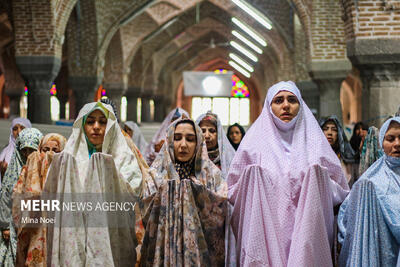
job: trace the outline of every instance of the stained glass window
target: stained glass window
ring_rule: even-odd
[[[233,97],[244,98],[242,97],[248,98],[249,96],[249,91],[247,87],[242,80],[241,80],[235,75],[233,75],[232,78],[232,85],[231,96]]]
[[[238,122],[239,124],[247,126],[250,122],[250,111],[249,90],[247,86],[240,80],[238,76],[232,74],[232,84],[231,97],[192,97],[192,107],[191,114],[193,119],[197,119],[201,114],[205,113],[210,110],[218,115],[221,121],[224,126],[234,124],[232,123]],[[224,69],[218,69],[213,72],[216,73],[226,74],[228,71]]]
[[[248,98],[250,93],[248,88],[243,81],[239,79],[239,77],[234,74],[232,76],[232,85],[231,96],[233,97],[244,98]],[[227,70],[223,69],[218,69],[213,72],[215,73],[219,73],[223,74],[227,73]]]
[[[50,92],[51,96],[56,96],[57,94],[57,89],[55,84],[53,82],[52,88],[51,86]]]
[[[51,88],[50,89],[50,95],[52,96],[56,96],[57,94],[57,89],[55,83],[53,83]],[[26,85],[24,88],[24,95],[27,96],[28,96],[28,88]]]

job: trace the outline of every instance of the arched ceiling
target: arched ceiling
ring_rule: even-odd
[[[238,28],[231,22],[231,17],[237,17],[257,31],[267,41],[268,46],[263,49],[263,54],[258,56],[259,61],[253,65],[255,70],[250,80],[264,89],[259,94],[265,96],[265,87],[280,79],[292,79],[295,75],[294,53],[295,49],[294,30],[294,13],[297,12],[303,27],[307,22],[308,11],[307,0],[248,0],[252,5],[267,16],[273,23],[273,30],[268,30],[245,13],[230,0],[157,0],[153,1],[145,0],[130,2],[126,0],[120,0],[109,10],[110,14],[104,11],[111,5],[104,0],[99,1],[78,1],[69,23],[68,38],[70,43],[68,47],[70,69],[85,76],[104,75],[103,83],[108,84],[120,82],[124,88],[137,93],[162,94],[169,90],[176,90],[175,77],[181,75],[183,70],[191,70],[218,57],[228,67],[229,53],[233,51],[251,63],[245,56],[226,45],[233,38],[231,31]],[[80,15],[90,21],[78,21]],[[93,34],[92,39],[85,39],[84,35]],[[245,79],[241,74],[234,70],[236,74]]]
[[[218,49],[220,44],[228,43],[232,39],[231,32],[232,28],[231,17],[235,16],[246,22],[259,32],[266,39],[268,44],[255,67],[255,72],[251,79],[258,79],[260,85],[266,82],[265,76],[271,79],[270,73],[280,73],[284,67],[291,68],[290,54],[293,41],[287,38],[287,34],[283,35],[276,29],[269,31],[259,25],[241,11],[230,1],[226,1],[225,5],[219,1],[206,1],[193,6],[190,6],[184,11],[175,16],[170,16],[164,22],[159,15],[156,21],[150,9],[137,17],[128,24],[121,27],[121,32],[124,51],[124,66],[130,66],[129,88],[142,88],[142,90],[151,90],[155,93],[164,93],[165,83],[160,77],[172,71],[172,66],[183,66],[188,69],[194,68],[205,60],[199,55],[206,51],[204,54],[211,55],[216,52],[211,53],[210,46],[214,43]],[[229,51],[234,51],[230,48],[223,46],[225,64],[229,59]],[[178,8],[161,1],[170,8]],[[293,75],[290,72],[287,76]]]

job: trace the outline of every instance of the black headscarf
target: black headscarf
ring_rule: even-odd
[[[350,143],[354,151],[357,152],[358,156],[358,161],[359,159],[359,147],[362,140],[362,139],[358,134],[357,136],[356,131],[359,127],[360,128],[363,130],[369,131],[368,130],[368,125],[362,122],[357,122],[354,127],[353,129],[353,133],[351,139],[350,138]]]
[[[241,139],[242,141],[245,134],[245,131],[243,127],[237,123],[234,124],[229,126],[227,132],[227,137],[229,141],[235,150],[237,150],[240,144],[240,141],[239,144],[234,144],[229,135],[230,135],[230,132],[233,126],[234,128],[234,126],[238,127],[242,135],[242,139]]]
[[[332,147],[335,151],[335,153],[339,154],[341,159],[346,163],[355,163],[356,161],[356,153],[352,148],[348,141],[343,129],[338,119],[335,115],[328,116],[330,117],[320,119],[319,124],[321,128],[328,122],[332,122],[336,125],[338,132],[338,134],[337,143]]]
[[[120,121],[118,116],[118,112],[115,104],[111,99],[107,98],[104,98],[100,100],[100,102],[111,105],[112,108],[115,116],[117,119],[118,124]]]

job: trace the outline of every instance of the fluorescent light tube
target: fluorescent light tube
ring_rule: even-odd
[[[254,71],[254,69],[251,65],[241,58],[235,54],[230,52],[229,57],[237,63],[239,64],[247,70],[247,71],[252,72]]]
[[[257,21],[265,27],[270,30],[272,29],[272,25],[271,21],[260,12],[251,5],[244,1],[240,0],[232,0],[235,4]]]
[[[265,47],[267,44],[265,40],[261,37],[261,35],[256,32],[256,31],[246,24],[234,17],[232,18],[232,22],[242,29],[245,32],[260,44]]]
[[[263,51],[258,47],[242,35],[236,31],[234,30],[233,29],[232,34],[240,40],[251,48],[255,51],[260,54],[262,54]]]
[[[241,67],[236,63],[233,61],[229,61],[228,63],[234,68],[246,77],[249,78],[250,78],[251,74]]]
[[[259,61],[258,60],[256,56],[252,53],[236,42],[235,41],[231,41],[230,44],[232,46],[242,53],[255,62]]]

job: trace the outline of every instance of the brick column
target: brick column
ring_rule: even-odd
[[[397,39],[387,40],[389,39],[369,39],[367,40],[356,40],[347,43],[347,53],[349,58],[352,62],[360,71],[360,77],[363,83],[362,92],[362,117],[363,121],[367,121],[370,125],[381,126],[387,116],[394,114],[398,109],[400,101],[400,41]]]
[[[154,99],[154,121],[157,122],[162,122],[166,116],[165,111],[166,113],[165,108],[164,97],[162,96],[156,96]]]
[[[125,92],[123,84],[104,84],[104,88],[106,89],[106,94],[109,99],[115,104],[117,111],[118,114],[117,115],[119,120],[121,120],[121,99]]]
[[[68,95],[57,95],[57,97],[60,103],[60,119],[65,119],[66,117],[66,111],[65,106],[68,101]]]
[[[359,66],[363,85],[362,92],[362,119],[371,125],[381,126],[387,117],[394,114],[397,110],[400,104],[400,63],[395,64],[375,64]]]
[[[69,85],[73,90],[75,97],[75,112],[76,116],[78,116],[80,109],[86,104],[94,101],[95,94],[100,84],[101,78],[97,76],[92,76],[94,77],[69,77],[68,82]]]
[[[141,122],[151,122],[150,109],[150,102],[149,104],[150,98],[146,97],[142,97],[141,100]]]
[[[16,56],[16,63],[28,87],[28,117],[32,123],[51,123],[50,102],[50,90],[52,83],[57,75],[60,68],[61,62],[60,58],[52,56]]]
[[[342,123],[342,110],[340,100],[340,91],[341,85],[344,80],[347,76],[351,69],[351,63],[347,60],[334,60],[336,61],[316,62],[312,63],[311,71],[310,75],[312,76],[314,82],[318,85],[320,96],[320,117],[323,117],[332,115],[336,115]]]
[[[127,99],[127,120],[137,122],[137,103],[139,95],[139,94],[134,92],[134,91],[129,88],[127,93],[125,95]]]
[[[301,82],[296,82],[297,87],[300,89],[302,96],[303,99],[307,105],[311,110],[316,112],[316,117],[319,117],[320,111],[320,92],[319,92],[317,84],[312,81],[299,81]]]
[[[19,117],[20,115],[20,102],[22,94],[22,90],[21,93],[17,93],[16,90],[12,90],[12,92],[7,92],[7,88],[5,94],[9,97],[9,115],[10,117],[13,116]]]

